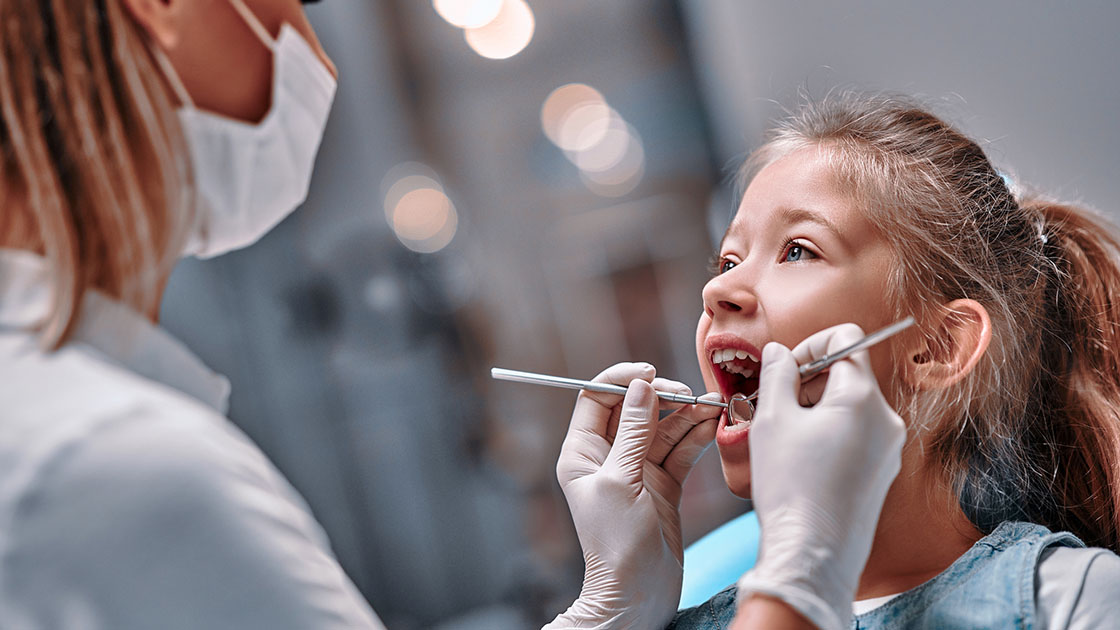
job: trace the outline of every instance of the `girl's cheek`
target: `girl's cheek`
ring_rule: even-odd
[[[698,363],[706,390],[709,392],[718,390],[718,385],[711,371],[711,367],[705,355],[704,344],[706,336],[711,324],[711,320],[706,312],[702,312],[699,318],[696,334],[696,351]]]
[[[706,312],[702,311],[697,324],[695,343],[697,357],[702,368],[704,364],[703,348],[706,335],[711,323],[710,319]]]

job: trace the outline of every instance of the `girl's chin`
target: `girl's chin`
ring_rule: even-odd
[[[717,441],[717,446],[720,456],[724,479],[730,491],[735,495],[744,499],[751,499],[751,475],[749,453],[746,441],[736,444],[724,444]]]
[[[731,493],[739,498],[749,500],[751,499],[751,485],[749,479],[749,470],[745,480],[742,475],[733,476],[729,475],[726,468],[724,472],[725,481]]]

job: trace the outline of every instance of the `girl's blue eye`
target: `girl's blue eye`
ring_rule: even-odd
[[[816,258],[817,257],[814,253],[795,241],[791,241],[786,247],[782,262],[794,262],[806,259]]]
[[[719,267],[719,274],[725,273],[735,267],[735,263],[732,261],[725,258],[720,262]]]

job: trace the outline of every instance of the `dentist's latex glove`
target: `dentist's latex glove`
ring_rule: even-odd
[[[617,395],[581,391],[557,466],[557,476],[569,506],[585,560],[585,576],[580,596],[569,609],[544,628],[614,629],[619,628],[663,628],[671,619],[679,603],[682,575],[682,545],[679,509],[682,484],[693,466],[713,440],[721,408],[704,405],[682,405],[659,401],[653,389],[690,394],[687,385],[655,377],[654,366],[642,363],[621,363],[607,369],[593,380],[630,387],[624,399]],[[659,422],[659,409],[679,409]]]
[[[842,324],[814,334],[791,351],[777,343],[766,344],[762,356],[758,405],[750,431],[752,498],[761,524],[760,561],[739,580],[740,623],[744,601],[754,592],[783,600],[823,630],[849,628],[855,590],[867,560],[885,496],[900,467],[900,455],[905,436],[904,423],[884,399],[871,368],[868,351],[859,352],[830,366],[823,395],[812,408],[799,405],[800,380],[797,367],[859,341],[865,333],[855,324]]]

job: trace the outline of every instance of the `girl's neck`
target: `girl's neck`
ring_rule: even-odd
[[[928,475],[917,470],[908,470],[907,463],[919,459],[903,457],[903,469],[887,494],[869,557],[858,587],[856,599],[865,599],[901,593],[928,581],[943,571],[983,536],[968,520],[959,507],[954,493],[942,483],[932,483]]]

